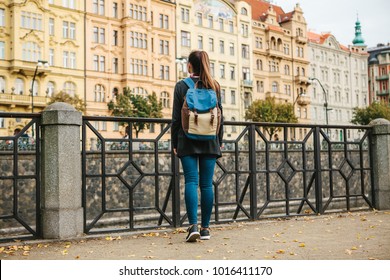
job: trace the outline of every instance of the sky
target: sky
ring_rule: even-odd
[[[299,3],[303,11],[309,30],[316,33],[331,32],[341,44],[346,46],[351,45],[355,35],[355,23],[358,16],[361,23],[362,31],[362,36],[365,40],[365,44],[369,47],[375,47],[379,43],[390,44],[390,0],[273,0],[272,3],[281,7],[286,12],[292,11],[296,4]]]

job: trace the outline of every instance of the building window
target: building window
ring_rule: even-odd
[[[210,62],[210,70],[212,77],[215,77],[215,63],[214,62]]]
[[[145,88],[139,87],[137,87],[133,89],[133,93],[137,95],[142,95],[147,96],[148,94],[147,90],[143,89]]]
[[[250,68],[246,67],[244,67],[242,68],[243,80],[245,81],[249,81],[250,79]]]
[[[231,90],[231,104],[234,105],[236,104],[236,94],[235,90]]]
[[[224,22],[223,18],[219,18],[218,20],[219,24],[219,29],[220,31],[224,31]]]
[[[181,8],[181,18],[182,22],[189,23],[189,9],[185,8]]]
[[[241,35],[245,37],[248,37],[249,31],[249,26],[246,24],[241,24]]]
[[[118,3],[114,2],[113,3],[112,15],[113,14],[112,16],[115,18],[118,18]]]
[[[190,47],[191,45],[190,33],[186,31],[181,31],[181,45],[185,47]]]
[[[166,15],[160,14],[159,17],[159,27],[163,29],[169,29],[169,17]]]
[[[242,45],[242,58],[247,59],[249,59],[249,45],[243,44]]]
[[[5,93],[5,87],[6,89],[5,84],[5,80],[3,76],[0,76],[0,93]]]
[[[75,39],[76,35],[76,32],[75,27],[76,29],[75,23],[71,22],[63,21],[63,38],[71,39]]]
[[[116,74],[119,72],[119,62],[118,58],[113,58],[113,67],[112,72]]]
[[[119,31],[115,30],[113,32],[113,40],[112,44],[115,46],[118,46],[118,32]]]
[[[262,42],[262,38],[258,37],[256,37],[255,40],[255,47],[261,49],[262,49],[263,45]]]
[[[203,24],[203,18],[202,13],[199,13],[199,11],[196,15],[197,25],[202,26]]]
[[[55,27],[54,23],[54,19],[53,18],[49,18],[49,34],[50,36],[54,36]]]
[[[242,9],[241,7],[241,14],[244,15],[248,15],[247,9],[243,7]]]
[[[147,49],[147,34],[143,33],[135,32],[130,32],[130,47],[138,48],[143,49]]]
[[[27,61],[36,62],[41,59],[41,49],[39,45],[33,42],[26,42],[28,43],[24,43],[22,47],[22,54],[23,60]]]
[[[105,100],[105,89],[103,85],[99,84],[97,84],[96,86],[95,84],[94,95],[94,101],[97,102],[104,102]]]
[[[22,10],[21,17],[21,26],[24,28],[38,30],[42,30],[42,15],[40,14],[23,11]]]
[[[165,92],[161,92],[160,96],[160,100],[162,104],[163,108],[170,108],[170,104],[169,93],[164,91]]]
[[[214,50],[214,39],[213,38],[209,38],[209,51],[213,52]]]
[[[234,32],[234,26],[232,21],[229,21],[229,32],[232,33]]]
[[[225,46],[224,41],[222,40],[220,40],[220,45],[219,43],[220,47],[220,53],[223,54],[224,54]]]
[[[0,59],[5,59],[5,42],[1,41],[0,42]]]
[[[76,92],[76,87],[75,83],[68,81],[69,82],[65,82],[63,87],[63,91],[66,93],[71,96],[75,96]]]
[[[50,81],[49,83],[48,81],[47,88],[46,92],[48,97],[52,97],[54,95],[55,89],[55,85],[54,83]]]
[[[0,9],[0,26],[5,26],[5,9]]]
[[[278,91],[278,83],[277,82],[273,82],[272,85],[272,91],[273,93],[277,93]]]
[[[135,59],[130,59],[130,68],[129,70],[130,74],[138,75],[142,75],[147,76],[148,74],[147,60]]]
[[[62,6],[67,8],[74,9],[75,9],[75,0],[62,0]]]
[[[213,28],[213,16],[212,15],[208,15],[208,26],[209,28]]]
[[[225,66],[226,65],[222,64],[220,66],[220,78],[225,78]]]
[[[285,65],[284,68],[284,74],[286,75],[290,75],[290,69],[289,65]]]
[[[235,80],[235,67],[234,66],[230,66],[230,78],[231,80]]]
[[[203,36],[198,36],[198,49],[203,49]]]
[[[24,82],[21,78],[17,78],[15,81],[15,94],[19,95],[23,95],[24,91]]]
[[[130,4],[129,15],[130,18],[137,20],[143,21],[147,21],[147,11],[146,7],[140,6],[141,5]]]
[[[221,97],[221,102],[223,105],[226,101],[226,90],[225,89],[221,89],[220,93]]]
[[[76,67],[76,54],[75,52],[63,51],[63,67],[66,68],[70,68],[75,69]]]
[[[99,31],[99,43],[104,44],[105,44],[105,30],[104,28],[100,28]]]
[[[256,66],[257,70],[263,70],[263,63],[261,59],[257,59],[256,62]]]
[[[229,43],[229,45],[230,55],[233,56],[235,55],[235,52],[234,43]]]

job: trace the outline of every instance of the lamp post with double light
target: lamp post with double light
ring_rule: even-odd
[[[49,63],[46,61],[42,60],[38,60],[35,70],[31,85],[31,90],[30,88],[31,96],[31,101],[32,113],[34,113],[34,85],[37,73],[38,73],[38,68],[42,67],[47,68],[49,67]]]

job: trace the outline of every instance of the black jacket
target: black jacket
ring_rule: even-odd
[[[218,104],[221,110],[221,124],[219,132],[215,140],[203,141],[199,141],[190,139],[186,137],[182,127],[181,120],[181,109],[184,102],[184,99],[188,89],[188,86],[181,79],[176,85],[174,91],[174,98],[172,116],[172,145],[177,151],[178,158],[189,155],[210,155],[218,157],[221,157],[221,152],[220,147],[222,146],[223,132],[223,116],[221,102],[219,97]],[[198,78],[192,78],[195,83],[198,81]]]

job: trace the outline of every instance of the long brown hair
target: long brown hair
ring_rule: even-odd
[[[188,62],[192,65],[194,75],[199,75],[200,82],[201,80],[202,82],[204,87],[207,88],[212,89],[219,95],[220,88],[218,82],[214,80],[211,74],[210,67],[210,63],[208,54],[204,51],[192,51],[189,56],[188,58]]]

